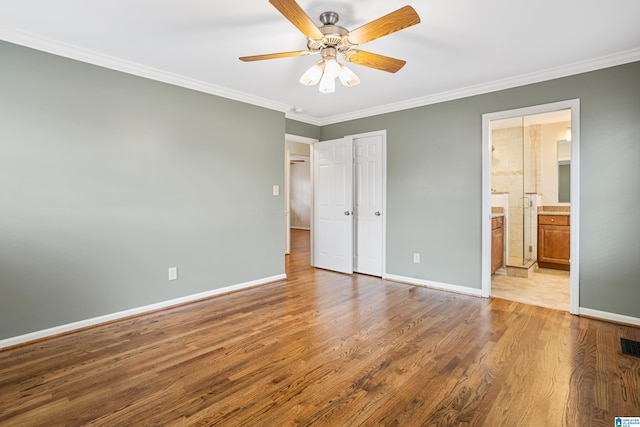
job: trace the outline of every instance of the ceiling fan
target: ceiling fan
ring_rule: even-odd
[[[351,31],[337,25],[339,17],[337,13],[329,11],[320,14],[321,27],[317,27],[295,0],[268,0],[272,5],[307,37],[307,50],[285,52],[239,57],[244,62],[319,54],[321,59],[304,73],[299,82],[310,87],[319,83],[319,90],[323,93],[335,92],[335,78],[339,79],[344,86],[353,86],[359,84],[360,80],[352,71],[337,61],[338,54],[343,55],[346,61],[391,73],[395,73],[405,65],[406,61],[356,49],[360,45],[390,34],[419,23],[421,19],[411,6],[405,6]]]

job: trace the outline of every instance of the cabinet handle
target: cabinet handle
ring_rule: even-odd
[[[552,217],[550,221],[552,222],[555,222],[555,219],[553,218]]]

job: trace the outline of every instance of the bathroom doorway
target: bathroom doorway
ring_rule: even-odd
[[[572,250],[577,241],[577,178],[578,166],[577,123],[579,100],[483,115],[483,140],[485,144],[483,167],[484,214],[483,223],[483,296],[491,296],[566,311],[577,312],[577,263],[577,254]]]

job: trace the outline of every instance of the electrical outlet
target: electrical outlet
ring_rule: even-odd
[[[177,275],[177,267],[172,267],[168,269],[168,280],[177,280],[178,276]]]
[[[413,262],[416,263],[420,263],[420,253],[413,253]]]

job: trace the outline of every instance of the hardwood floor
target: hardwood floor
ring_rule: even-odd
[[[293,253],[285,260],[289,279],[282,281],[76,332],[0,352],[0,426],[58,426],[89,425],[112,426],[153,425],[284,426],[296,425],[341,426],[365,425],[417,426],[614,426],[614,416],[640,416],[640,359],[620,354],[620,336],[640,341],[640,329],[572,316],[567,313],[498,299],[490,300],[390,282],[368,276],[338,274],[310,268],[306,232],[294,230]]]

